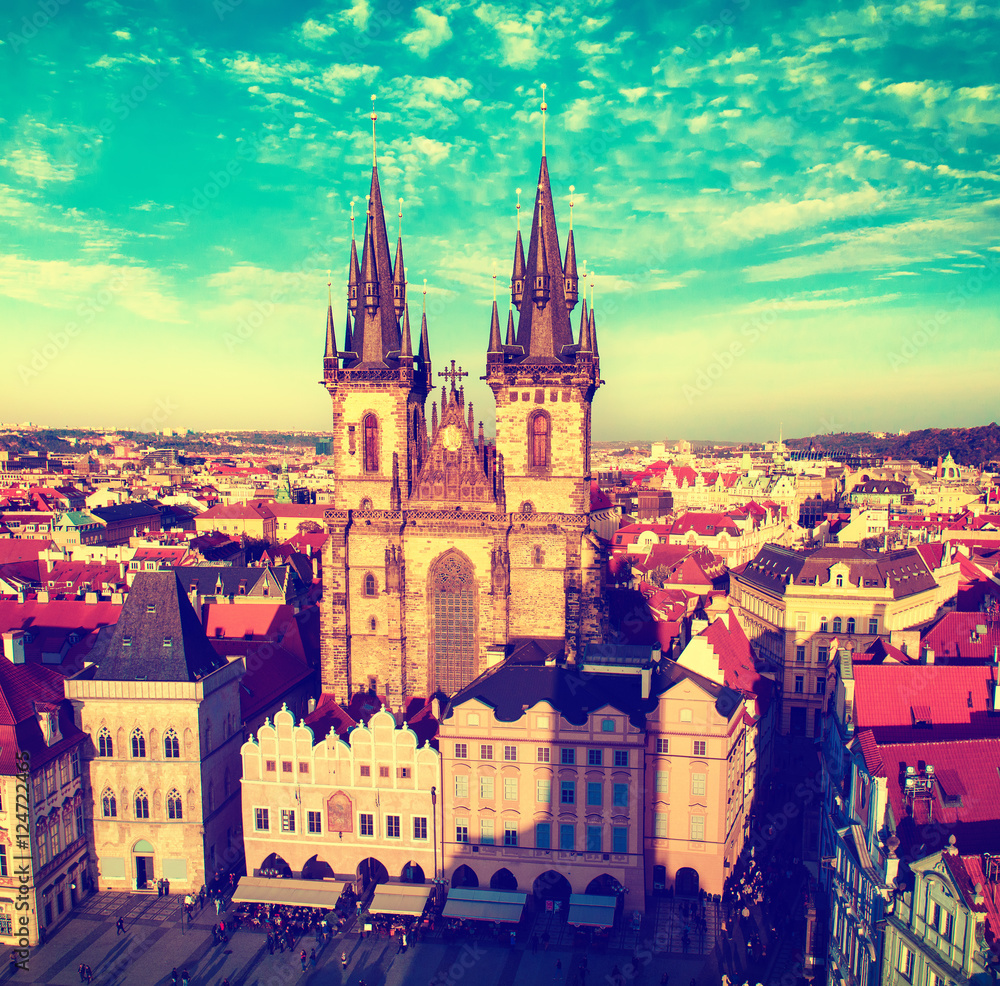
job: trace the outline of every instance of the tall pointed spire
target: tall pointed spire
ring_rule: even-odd
[[[328,280],[328,307],[326,331],[326,337],[324,358],[337,360],[338,355],[335,341],[334,328],[334,323],[332,307],[332,280]]]
[[[425,278],[423,292],[423,306],[421,324],[421,335],[418,352],[418,367],[422,369],[425,375],[425,383],[428,393],[432,388],[432,367],[427,324],[426,303],[427,283]]]
[[[579,297],[578,288],[579,280],[577,270],[575,244],[572,222],[573,196],[576,187],[570,185],[570,223],[563,267],[565,298],[566,307],[570,311],[576,306]]]
[[[393,291],[394,307],[397,317],[401,316],[405,307],[405,299],[406,285],[401,234],[402,209],[403,199],[399,198],[399,229],[395,257],[393,265]]]
[[[496,272],[493,275],[493,296],[490,336],[488,352],[488,356],[498,356],[502,357],[503,349],[496,296]]]
[[[514,307],[520,309],[523,297],[525,276],[525,260],[520,225],[520,211],[521,207],[520,200],[521,188],[516,188],[517,200],[516,208],[517,226],[511,282],[511,296]]]
[[[545,204],[541,203],[541,221],[533,227],[533,233],[529,256],[532,262],[530,271],[531,277],[531,298],[535,305],[540,309],[544,307],[550,298],[550,280],[547,254],[543,230]]]
[[[407,360],[412,359],[412,349],[410,323],[408,305],[404,305],[402,325],[401,328],[401,358]]]
[[[579,329],[579,352],[589,354],[592,350],[590,335],[588,308],[585,291]]]
[[[514,346],[516,343],[516,334],[513,315],[513,309],[511,308],[508,313],[508,318],[506,334],[505,345],[510,346]]]
[[[351,313],[356,313],[359,301],[360,269],[356,247],[354,202],[352,198],[351,205],[351,250],[348,289],[348,308]]]

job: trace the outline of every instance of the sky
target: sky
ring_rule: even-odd
[[[594,439],[734,439],[977,425],[998,419],[1000,359],[1000,7],[974,0],[920,0],[899,4],[717,0],[701,3],[504,3],[264,0],[12,0],[0,38],[0,333],[3,349],[0,421],[71,427],[322,430],[330,425],[330,399],[320,385],[329,269],[338,334],[343,332],[352,199],[363,217],[371,167],[371,95],[376,98],[379,174],[391,237],[401,209],[411,317],[418,319],[424,280],[434,370],[453,358],[470,373],[467,393],[491,431],[493,397],[483,383],[495,270],[499,304],[507,307],[518,187],[529,216],[541,153],[541,83],[547,84],[546,149],[563,245],[572,201],[577,255],[592,273],[604,385],[594,398]]]

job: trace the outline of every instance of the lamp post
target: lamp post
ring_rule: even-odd
[[[436,786],[432,786],[431,791],[432,817],[433,851],[434,849],[434,875],[433,882],[437,886],[438,876],[438,858],[436,804]]]

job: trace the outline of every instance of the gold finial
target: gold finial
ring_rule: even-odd
[[[352,243],[355,239],[355,215],[354,206],[356,201],[353,197],[350,204],[351,208],[350,220],[351,222],[352,232]]]
[[[376,127],[377,115],[375,111],[376,94],[372,94],[371,98],[372,106],[372,111],[370,115],[372,122],[372,141],[373,163],[374,168],[376,165]]]
[[[593,310],[593,305],[594,283],[594,274],[592,270],[590,273],[591,303],[591,310]]]
[[[585,282],[587,277],[587,272],[586,267],[587,265],[584,259],[581,263],[582,276]]]
[[[517,229],[520,233],[520,213],[521,205],[520,203],[521,187],[516,188],[517,202],[516,207],[517,225]]]
[[[573,194],[575,191],[575,186],[570,184],[569,189],[570,193],[569,210],[569,229],[573,230],[573,211],[574,203]]]
[[[542,94],[541,106],[542,122],[542,156],[545,157],[546,118],[545,116],[547,108],[547,104],[545,100],[546,84],[542,82],[541,86]]]
[[[328,303],[331,308],[332,306],[332,272],[328,268]]]
[[[369,193],[366,197],[366,215],[371,218],[371,196]]]
[[[426,314],[426,305],[427,283],[427,279],[424,279],[423,296],[423,313]]]
[[[398,218],[399,222],[398,227],[398,236],[401,240],[401,228],[402,212],[403,200],[401,197],[399,200],[399,207]]]
[[[494,260],[493,267],[493,300],[494,304],[496,303],[497,291],[497,282],[496,263]]]

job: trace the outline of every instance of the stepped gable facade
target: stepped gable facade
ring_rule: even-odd
[[[547,164],[542,157],[527,259],[519,229],[516,238],[506,334],[493,301],[484,375],[496,401],[496,441],[488,445],[461,382],[468,374],[452,362],[439,398],[426,407],[435,385],[426,312],[412,333],[401,236],[391,263],[377,164],[373,165],[361,256],[352,237],[344,331],[338,336],[331,302],[328,308],[322,383],[332,400],[331,450],[337,474],[333,505],[324,515],[329,537],[323,553],[322,688],[340,701],[368,688],[388,696],[393,703],[407,695],[455,692],[476,677],[518,636],[562,639],[571,661],[586,643],[600,640],[603,626],[600,548],[589,528],[591,402],[600,382],[594,312],[585,305],[576,336],[569,321],[579,293],[572,228],[563,255],[559,245]]]

